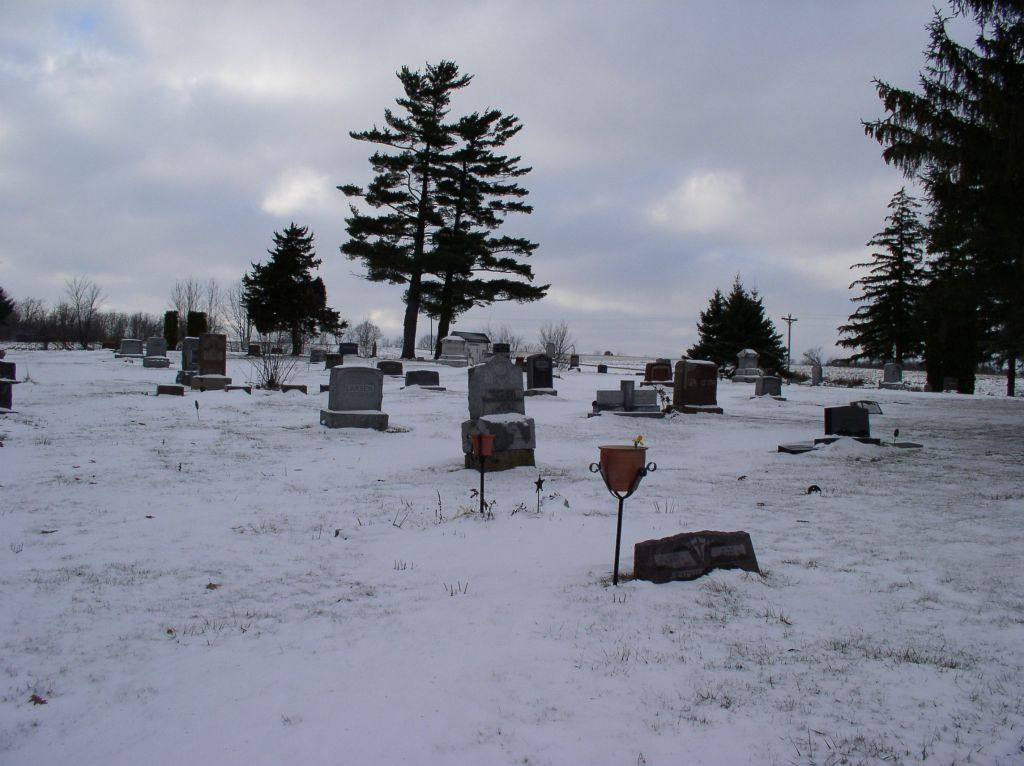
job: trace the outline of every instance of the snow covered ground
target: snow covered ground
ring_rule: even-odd
[[[530,397],[525,406],[537,424],[537,465],[488,476],[493,519],[476,514],[477,473],[461,468],[460,423],[467,415],[467,370],[414,364],[439,370],[446,392],[401,390],[402,380],[386,378],[384,400],[392,432],[323,429],[317,422],[328,372],[303,364],[294,382],[308,382],[311,393],[223,392],[155,397],[156,383],[173,382],[174,370],[147,369],[106,352],[11,351],[23,383],[14,388],[15,413],[0,416],[0,764],[661,764],[1023,763],[1024,753],[1024,399],[787,385],[784,401],[751,399],[753,384],[720,383],[718,399],[726,413],[637,422],[608,415],[587,419],[596,388],[616,388],[630,373],[562,372],[557,397]],[[626,503],[621,569],[632,570],[632,543],[684,531],[741,529],[750,532],[763,574],[723,570],[689,583],[610,582],[617,505],[588,467],[604,443],[624,443],[641,432],[658,467]],[[805,455],[779,454],[775,446],[822,434],[822,407],[875,399],[885,412],[871,417],[875,435],[921,442],[922,451],[839,443]],[[252,375],[246,359],[231,358],[228,371],[237,383]],[[540,512],[533,483],[545,478]]]

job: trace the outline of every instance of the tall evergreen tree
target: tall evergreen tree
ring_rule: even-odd
[[[435,201],[436,185],[446,172],[447,153],[455,143],[451,126],[446,121],[452,94],[469,84],[473,77],[460,74],[455,62],[442,61],[421,72],[404,67],[397,73],[405,95],[395,101],[403,111],[400,115],[385,109],[385,127],[350,133],[351,138],[385,147],[389,151],[377,151],[369,158],[375,177],[365,189],[351,184],[338,187],[346,196],[360,198],[379,215],[363,214],[352,204],[346,221],[349,239],[340,249],[348,258],[362,260],[366,268],[366,280],[406,285],[402,358],[415,357],[416,324],[421,307],[423,274],[429,272],[427,257],[431,239],[443,222]]]
[[[0,286],[0,324],[4,324],[9,316],[13,313],[15,306],[14,302],[7,295],[3,288]]]
[[[926,240],[924,229],[918,217],[919,204],[902,187],[890,200],[886,227],[868,242],[868,246],[882,249],[871,253],[871,262],[857,263],[850,268],[866,268],[870,273],[851,283],[850,289],[860,285],[861,293],[850,300],[862,303],[849,318],[848,323],[838,328],[840,333],[847,336],[838,341],[838,345],[859,350],[850,359],[864,358],[903,363],[905,358],[916,356],[922,349],[922,334],[917,313],[924,276],[923,263]]]
[[[767,370],[785,370],[786,349],[782,344],[782,337],[765,313],[762,299],[756,290],[747,291],[737,275],[728,296],[724,298],[717,289],[698,325],[698,342],[686,352],[689,357],[710,359],[720,365],[735,364],[738,352],[749,347],[758,353],[760,367]]]
[[[533,208],[521,200],[529,193],[515,181],[532,170],[520,166],[520,157],[503,155],[497,152],[523,128],[518,118],[494,109],[462,117],[452,129],[457,145],[450,154],[445,173],[437,182],[436,202],[444,222],[434,235],[430,271],[437,278],[423,283],[423,305],[425,312],[439,320],[435,356],[440,355],[440,340],[446,336],[454,319],[469,308],[501,301],[525,302],[541,299],[546,293],[548,285],[532,285],[533,271],[522,259],[530,256],[538,245],[524,238],[494,235],[509,213],[531,214]]]
[[[962,296],[973,297],[977,331],[972,340],[953,330],[944,334],[965,344],[953,354],[958,369],[973,364],[982,349],[1008,362],[1008,394],[1013,395],[1016,362],[1024,353],[1024,143],[1024,5],[1018,0],[952,0],[955,13],[973,18],[980,28],[972,48],[950,39],[945,19],[937,12],[929,26],[930,40],[919,94],[878,81],[876,85],[887,114],[884,119],[864,123],[866,133],[883,145],[883,158],[922,183],[930,202],[929,235],[931,250],[939,255],[935,279],[956,280]]]
[[[326,290],[321,277],[312,278],[311,270],[319,267],[321,260],[316,258],[313,246],[313,235],[305,228],[292,223],[283,233],[274,232],[274,248],[267,251],[271,259],[265,264],[252,263],[252,271],[243,277],[245,306],[257,330],[262,333],[285,331],[291,334],[292,355],[299,356],[302,352],[304,336],[324,332],[341,332],[348,324],[341,320],[338,312],[328,307],[326,301]]]

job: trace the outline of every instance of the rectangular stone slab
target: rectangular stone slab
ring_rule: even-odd
[[[678,534],[670,537],[637,543],[634,547],[634,578],[659,583],[695,579],[715,569],[738,569],[760,573],[750,535],[744,531],[726,532],[704,530],[700,532]]]

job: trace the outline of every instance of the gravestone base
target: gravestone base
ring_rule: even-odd
[[[143,359],[145,358],[144,354],[127,354],[123,353],[115,352],[114,357],[120,359]]]
[[[148,356],[143,358],[143,368],[168,368],[170,365],[170,359],[166,357]]]
[[[156,395],[165,395],[184,396],[185,390],[184,385],[170,384],[158,384]]]
[[[485,469],[487,473],[507,470],[519,467],[535,467],[534,449],[513,449],[515,450],[496,451],[490,456],[486,458]],[[465,457],[464,467],[479,471],[478,459],[469,452]]]
[[[863,444],[873,445],[877,446],[881,444],[881,439],[877,437],[861,436],[835,436],[832,435],[828,436],[815,438],[814,444],[831,444],[843,438],[852,439]]]
[[[192,378],[196,375],[196,371],[184,370],[179,370],[176,376],[176,383],[187,386],[191,386]]]
[[[445,358],[443,356],[437,360],[437,363],[448,366],[455,367],[465,367],[469,366],[469,362],[468,358],[459,357],[453,358]]]
[[[227,385],[231,384],[232,379],[226,376],[211,374],[202,375],[198,374],[192,374],[190,385],[193,390],[209,391],[207,390],[224,390]]]
[[[802,443],[797,443],[778,445],[777,450],[779,453],[792,454],[801,454],[815,450],[815,444],[810,442],[804,442]]]
[[[411,389],[418,389],[428,391],[442,392],[447,390],[447,388],[442,386],[438,386],[424,385],[413,384],[413,385],[402,386],[402,390]]]
[[[558,394],[557,390],[550,388],[533,388],[524,390],[524,396],[537,396],[542,395],[557,396]]]
[[[494,452],[513,452],[525,450],[532,452],[536,445],[535,424],[533,418],[522,416],[510,420],[508,415],[498,415],[493,420],[486,416],[482,416],[476,420],[467,420],[462,423],[462,444],[463,452],[469,455],[472,451],[471,433],[487,433],[494,436],[493,447]]]
[[[756,383],[758,379],[763,376],[763,371],[758,368],[745,369],[737,370],[731,378],[732,382],[745,383]]]
[[[907,385],[903,382],[878,382],[878,389],[895,390],[902,390],[907,388]]]
[[[631,411],[626,411],[610,410],[610,414],[617,416],[631,418],[638,418],[659,419],[665,417],[665,413],[660,411],[641,411],[637,410]]]
[[[308,394],[307,385],[305,384],[281,384],[280,389],[281,393],[286,393],[290,391],[298,391],[304,394]]]
[[[706,530],[699,532],[678,534],[670,537],[638,543],[634,545],[634,578],[659,583],[695,579],[715,569],[738,569],[760,573],[750,537],[745,531],[723,532]]]
[[[371,410],[359,410],[345,411],[322,409],[320,413],[320,425],[330,428],[368,428],[383,431],[387,430],[389,417],[387,413]]]
[[[716,405],[681,405],[672,407],[673,411],[688,414],[698,414],[702,413],[715,414],[724,414],[723,409]]]

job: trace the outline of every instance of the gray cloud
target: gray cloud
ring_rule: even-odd
[[[864,243],[881,227],[887,201],[904,180],[884,163],[858,122],[880,114],[872,76],[912,86],[922,63],[930,0],[772,3],[583,2],[301,3],[297,7],[246,3],[97,3],[86,13],[71,3],[7,3],[0,31],[0,282],[10,294],[59,300],[66,277],[84,273],[103,285],[114,308],[162,312],[174,281],[190,276],[232,282],[265,253],[273,233],[293,220],[314,230],[331,303],[352,319],[373,315],[391,335],[399,331],[401,289],[363,282],[357,265],[340,256],[347,204],[335,185],[369,180],[368,149],[347,136],[378,122],[398,94],[396,69],[450,57],[476,79],[455,101],[456,112],[495,106],[518,115],[526,126],[512,147],[534,171],[525,181],[536,212],[507,226],[542,243],[533,263],[539,280],[554,285],[550,297],[532,306],[501,305],[470,311],[461,327],[508,324],[532,341],[541,321],[567,319],[581,348],[675,355],[694,340],[696,317],[716,287],[727,288],[736,274],[760,290],[772,317],[795,313],[794,349],[833,345],[836,327],[852,311],[849,265],[864,257]]]

